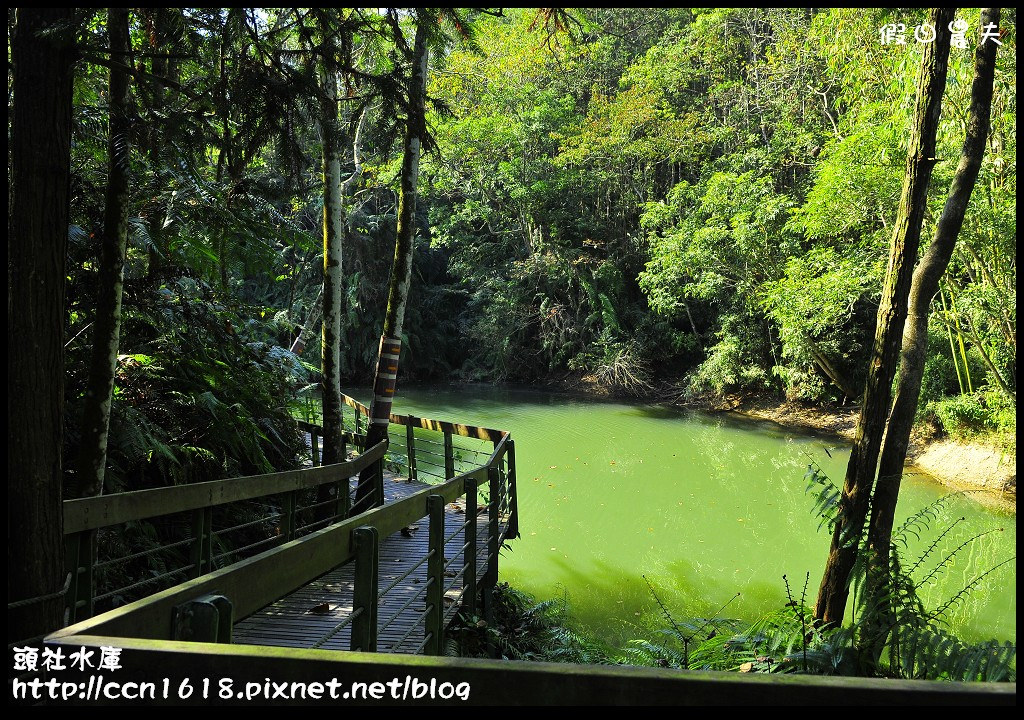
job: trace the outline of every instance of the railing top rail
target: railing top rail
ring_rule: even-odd
[[[144,638],[167,638],[171,629],[170,617],[175,606],[208,593],[224,595],[232,600],[236,620],[247,616],[354,557],[352,531],[367,524],[376,527],[381,536],[393,534],[427,514],[427,496],[440,494],[447,504],[464,494],[466,480],[472,478],[482,482],[487,478],[485,466],[458,476],[442,484],[426,488],[398,501],[374,509],[241,561],[59,631],[53,637],[78,634]]]
[[[131,521],[213,506],[301,489],[313,487],[351,477],[381,458],[386,451],[387,441],[382,441],[355,459],[331,465],[260,475],[225,479],[191,484],[112,494],[64,501],[63,506],[65,535]]]
[[[236,691],[248,682],[345,678],[345,689],[404,676],[429,677],[436,686],[464,687],[467,695],[460,705],[512,706],[546,704],[577,705],[759,705],[947,705],[1016,705],[1016,682],[972,683],[786,674],[766,674],[713,671],[681,671],[676,669],[399,655],[291,648],[268,648],[256,646],[98,637],[83,633],[74,637],[51,635],[45,643],[72,651],[85,646],[99,652],[103,646],[121,647],[119,678],[148,679],[145,669],[159,664],[159,675],[168,678],[172,688],[199,677],[216,677],[229,667]],[[212,692],[209,700],[197,691],[178,704],[230,704],[246,706],[252,703],[241,692],[222,695]],[[366,692],[345,697],[345,704],[401,704],[404,708],[418,701],[389,694],[368,698]],[[83,685],[87,671],[78,672],[69,662],[68,669],[55,674],[59,680]],[[117,702],[137,707],[139,701],[122,694]],[[325,698],[294,701],[324,707]],[[436,704],[433,694],[417,702]]]
[[[440,432],[450,432],[454,435],[477,438],[494,442],[498,442],[507,435],[507,431],[477,426],[468,425],[433,419],[402,415],[391,413],[390,422],[399,425],[407,425]],[[347,405],[369,416],[369,408],[348,395],[342,394],[342,401]]]

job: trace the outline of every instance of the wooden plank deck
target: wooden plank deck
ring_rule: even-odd
[[[258,612],[234,624],[233,643],[305,648],[318,646],[324,649],[349,650],[352,625],[347,625],[324,642],[326,637],[351,614],[353,607],[354,563],[350,562],[326,574]],[[415,654],[422,651],[424,636],[425,591],[427,578],[428,524],[425,517],[413,525],[419,528],[408,537],[399,532],[380,540],[378,587],[383,590],[408,571],[407,576],[379,600],[377,651]],[[445,627],[449,624],[461,606],[463,590],[462,568],[465,531],[457,531],[466,521],[464,502],[460,500],[445,507],[445,563],[452,562],[445,574]],[[393,476],[385,477],[385,495],[387,503],[403,498],[430,485]],[[477,568],[479,581],[487,569],[487,513],[482,511],[477,518]],[[506,527],[502,521],[499,538],[504,535]]]

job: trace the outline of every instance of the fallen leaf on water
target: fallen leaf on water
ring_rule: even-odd
[[[549,466],[549,469],[557,469],[557,466],[556,466],[552,465],[554,466]]]

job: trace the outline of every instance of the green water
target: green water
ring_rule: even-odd
[[[752,620],[785,604],[784,573],[798,596],[809,571],[808,604],[813,603],[830,539],[813,515],[803,476],[811,458],[840,483],[850,451],[832,440],[803,436],[771,424],[668,410],[650,406],[577,400],[558,395],[490,388],[402,388],[393,412],[510,430],[516,442],[521,537],[501,556],[500,578],[540,599],[565,595],[575,620],[600,638],[620,645],[666,624],[644,580],[645,575],[677,619],[712,615],[738,593],[721,616]],[[1016,523],[1014,514],[1000,514],[966,498],[954,498],[919,541],[912,537],[906,557],[914,558],[957,518],[964,517],[935,556],[943,557],[972,535],[998,528],[960,551],[952,565],[921,590],[927,607],[936,607],[997,563],[1015,555]],[[945,614],[951,629],[968,639],[1016,640],[1016,568],[1013,560],[985,578],[966,600]],[[908,475],[903,483],[896,523],[949,491],[923,477]]]

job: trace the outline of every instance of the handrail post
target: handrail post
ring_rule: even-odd
[[[450,429],[443,430],[444,450],[445,476],[445,480],[451,479],[455,476],[454,463],[454,456],[452,438],[452,433]]]
[[[379,535],[375,526],[360,526],[353,531],[353,539],[355,547],[355,563],[353,601],[353,613],[362,607],[362,611],[352,622],[350,649],[354,651],[377,652],[377,625],[379,566]]]
[[[283,516],[281,526],[281,534],[284,542],[288,542],[294,539],[296,523],[295,518],[295,513],[297,502],[297,491],[293,490],[285,494],[283,505]]]
[[[351,509],[351,494],[350,477],[345,477],[337,484],[336,488],[340,505],[338,510],[340,518],[345,518],[349,517]]]
[[[189,550],[189,558],[193,567],[193,578],[198,578],[202,575],[206,557],[206,535],[208,528],[206,522],[206,514],[207,508],[198,508],[193,511],[193,527],[190,528],[193,533],[193,541]]]
[[[375,462],[374,469],[374,492],[376,499],[371,507],[379,507],[385,505],[384,484],[384,455],[380,459]]]
[[[493,589],[498,579],[499,525],[499,496],[500,490],[499,467],[490,465],[487,469],[489,483],[487,555],[487,569],[484,580],[483,595],[485,619],[489,625],[494,622]]]
[[[444,595],[444,519],[445,500],[441,495],[430,495],[427,499],[429,526],[427,573],[426,603],[427,609],[424,625],[424,631],[427,641],[424,652],[429,655],[441,655],[443,650],[442,638],[444,613],[443,601]]]
[[[71,584],[67,595],[68,625],[92,617],[94,613],[95,579],[94,572],[95,546],[96,530],[87,530],[65,537],[67,571],[71,573]]]
[[[415,440],[414,425],[418,421],[414,416],[407,417],[406,432],[407,468],[408,480],[417,480],[417,475],[415,453]]]
[[[508,466],[507,477],[509,500],[509,515],[507,523],[507,537],[512,539],[519,538],[517,489],[516,478],[515,449],[514,441],[510,436],[507,441],[507,454]]]
[[[311,453],[312,465],[315,467],[321,465],[318,435],[315,429],[311,429],[310,433],[311,439]]]
[[[477,611],[477,554],[478,550],[477,521],[477,508],[478,498],[476,478],[471,477],[466,479],[465,511],[467,516],[464,543],[466,547],[464,553],[463,590],[463,606],[468,613],[475,615]]]

